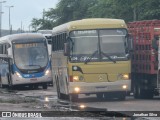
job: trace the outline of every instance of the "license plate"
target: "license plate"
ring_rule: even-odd
[[[100,86],[95,88],[99,89],[104,89],[108,87],[105,86]]]
[[[107,89],[106,85],[105,87],[96,87],[96,90],[99,91],[103,91],[107,90]]]
[[[32,78],[29,80],[34,81],[38,80],[36,79],[38,78]]]

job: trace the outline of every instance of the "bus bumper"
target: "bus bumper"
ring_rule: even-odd
[[[20,85],[23,84],[21,85],[30,84],[45,83],[48,83],[52,81],[52,77],[46,76],[42,76],[44,77],[32,78],[28,78],[14,79],[12,81],[12,85]]]
[[[101,92],[101,93],[112,92],[123,92],[123,91],[127,92],[131,90],[131,80],[118,80],[120,81],[110,82],[104,82],[94,83],[78,82],[70,82],[69,93],[72,94],[93,94]]]

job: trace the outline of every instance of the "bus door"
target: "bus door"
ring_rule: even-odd
[[[12,82],[11,78],[13,77],[11,77],[12,71],[11,67],[12,63],[12,59],[6,55],[2,54],[0,54],[0,87],[2,87],[2,85],[7,85],[12,86]]]

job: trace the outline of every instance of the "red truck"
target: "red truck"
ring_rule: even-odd
[[[128,29],[133,38],[133,43],[132,62],[132,75],[131,73],[132,81],[132,89],[134,93],[134,97],[137,98],[141,98],[148,99],[153,98],[154,95],[159,95],[160,81],[159,76],[160,78],[160,70],[159,72],[160,66],[159,68],[160,60],[160,47],[158,46],[159,42],[160,30],[160,20],[146,20],[142,21],[128,22]]]

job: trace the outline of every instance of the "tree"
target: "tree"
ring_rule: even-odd
[[[36,30],[39,29],[51,29],[55,26],[74,20],[78,20],[86,18],[109,18],[124,19],[126,22],[131,21],[143,20],[154,19],[160,19],[160,8],[159,10],[160,1],[158,0],[140,0],[142,1],[136,0],[59,0],[59,2],[56,6],[56,9],[52,8],[47,11],[43,11],[43,15],[42,18],[38,19],[37,18],[33,18],[31,26]]]
[[[41,23],[39,19],[33,18],[31,24],[31,25],[35,32],[36,30],[37,32],[39,25],[40,27],[40,23]]]
[[[151,19],[149,20],[154,19],[160,19],[160,8],[159,10],[160,5],[160,1],[158,0],[142,0],[145,1],[143,12],[142,14],[141,12],[140,19],[140,20],[144,20],[145,19],[146,20]]]

